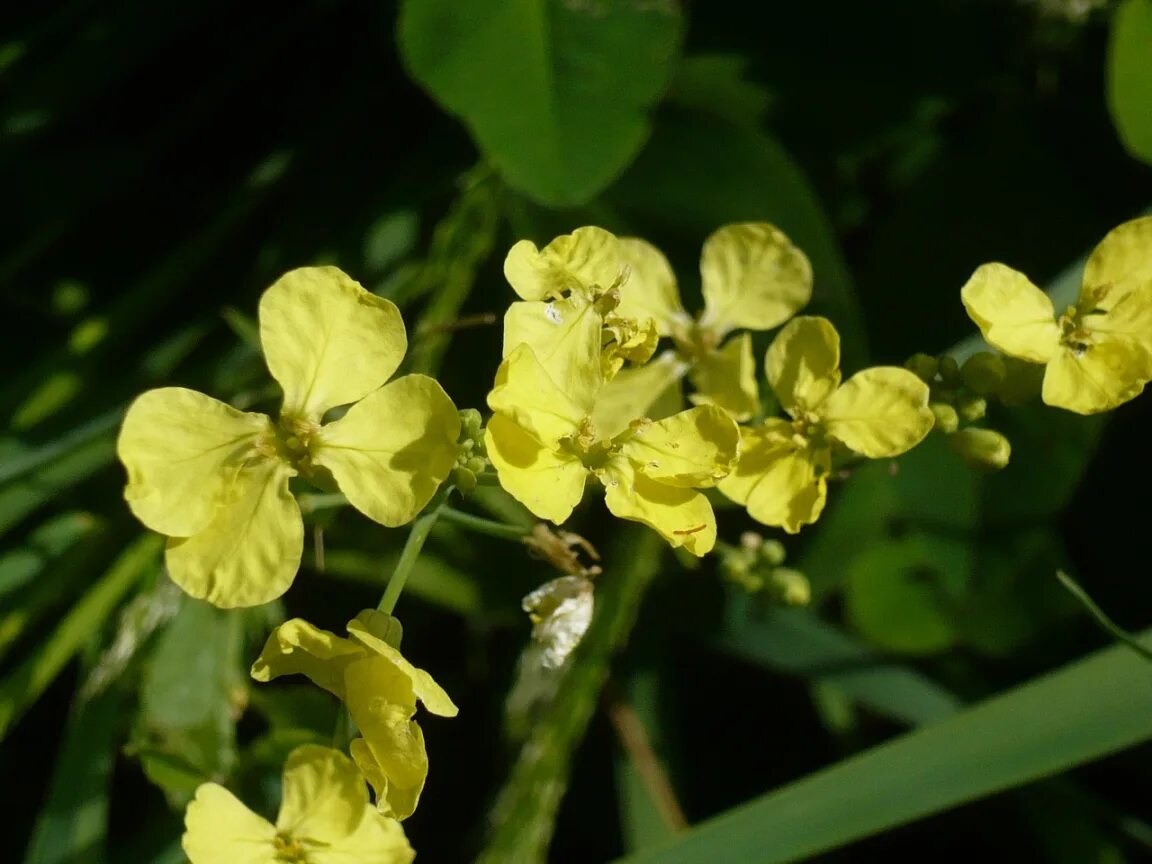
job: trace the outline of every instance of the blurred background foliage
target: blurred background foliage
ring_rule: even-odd
[[[402,306],[411,336],[410,368],[436,372],[459,405],[481,407],[499,356],[499,318],[512,296],[499,267],[508,245],[593,224],[651,239],[667,251],[690,298],[701,241],[724,221],[773,220],[809,253],[816,270],[815,312],[831,316],[844,335],[846,368],[972,345],[957,290],[978,263],[1004,260],[1066,297],[1078,287],[1080,260],[1107,230],[1152,204],[1152,6],[1151,0],[924,0],[866,4],[836,0],[757,7],[667,0],[301,0],[293,5],[63,1],[0,7],[0,304],[11,329],[1,341],[0,418],[0,772],[8,781],[0,860],[180,862],[181,809],[198,783],[214,777],[266,811],[274,808],[281,761],[298,742],[330,739],[337,708],[323,693],[291,683],[253,687],[246,668],[273,623],[296,613],[332,630],[376,600],[404,537],[350,513],[319,509],[307,518],[324,540],[323,567],[310,543],[302,576],[281,603],[227,613],[181,596],[159,568],[160,539],[143,533],[123,506],[113,438],[126,402],[161,382],[198,388],[246,407],[275,401],[253,334],[255,298],[284,269],[329,261]],[[586,507],[574,525],[604,553],[596,622],[543,706],[506,724],[504,705],[529,628],[518,599],[553,574],[518,545],[440,523],[400,604],[407,655],[435,674],[462,708],[458,721],[425,721],[432,770],[422,806],[406,827],[422,861],[647,861],[922,860],[926,854],[985,854],[1071,864],[1152,860],[1152,669],[1106,639],[1053,577],[1062,566],[1128,628],[1152,622],[1143,533],[1151,522],[1148,396],[1098,421],[1029,405],[994,417],[1013,442],[1013,463],[999,475],[976,475],[936,439],[893,464],[870,464],[837,483],[823,521],[786,543],[787,560],[812,582],[810,609],[784,609],[723,579],[713,559],[687,567],[650,535]],[[529,525],[508,498],[488,489],[465,506]],[[724,541],[756,526],[731,508],[720,515]]]

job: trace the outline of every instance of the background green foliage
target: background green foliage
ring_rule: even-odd
[[[481,407],[498,359],[498,326],[445,326],[498,318],[513,295],[499,274],[503,251],[520,236],[540,241],[589,222],[654,240],[670,254],[691,303],[700,242],[723,221],[770,219],[810,254],[817,278],[812,310],[832,317],[845,336],[845,367],[902,360],[914,351],[973,350],[957,290],[978,263],[1002,259],[1066,298],[1078,287],[1078,261],[1106,231],[1152,202],[1152,0],[771,4],[770,22],[729,4],[615,0],[308,0],[290,5],[71,1],[0,8],[0,278],[5,331],[0,399],[0,772],[8,784],[0,860],[179,862],[180,808],[200,781],[224,780],[255,806],[274,810],[280,763],[297,743],[330,740],[337,709],[324,693],[292,683],[253,687],[245,671],[270,626],[288,614],[334,629],[377,598],[404,539],[349,512],[311,512],[326,549],[322,569],[310,542],[302,575],[281,604],[225,613],[178,595],[160,571],[158,539],[144,534],[123,506],[112,442],[125,404],[145,387],[180,383],[259,409],[275,402],[251,329],[257,294],[287,267],[332,261],[403,307],[412,343],[409,367],[436,372],[459,405]],[[1147,860],[1151,851],[1152,669],[1098,632],[1053,577],[1062,566],[1131,629],[1152,621],[1147,569],[1150,401],[1146,397],[1097,422],[1030,405],[993,418],[1014,443],[1013,462],[1001,475],[975,475],[935,439],[895,463],[868,465],[835,484],[825,518],[787,545],[789,562],[812,580],[812,608],[784,611],[721,581],[712,560],[688,569],[648,534],[586,507],[574,525],[605,553],[598,614],[586,643],[541,710],[504,729],[504,704],[528,630],[518,598],[552,574],[518,546],[440,522],[399,606],[407,654],[438,677],[462,709],[458,720],[424,722],[433,769],[423,803],[406,827],[423,861],[783,861],[826,853],[828,861],[917,860],[941,851],[1059,862]],[[490,488],[464,506],[518,524],[526,514]],[[755,525],[731,508],[719,517],[728,543]],[[651,778],[659,762],[676,801]]]

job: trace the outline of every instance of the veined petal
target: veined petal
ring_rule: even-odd
[[[542,366],[529,346],[523,345],[513,350],[504,360],[498,369],[493,390],[488,394],[487,403],[493,411],[508,418],[537,437],[542,443],[553,444],[561,438],[576,433],[583,419],[591,412],[593,401],[589,398],[585,401],[574,401],[567,392],[559,388]],[[594,368],[599,375],[599,347]]]
[[[368,795],[364,780],[355,764],[342,753],[329,747],[308,744],[296,748],[289,754],[283,769],[282,800],[276,824],[277,829],[297,839],[307,839],[328,846],[336,844],[356,830],[363,816],[364,807],[368,804]]]
[[[488,422],[485,437],[487,454],[497,471],[501,486],[537,516],[559,525],[566,521],[582,497],[588,471],[577,456],[555,450],[544,444],[514,421],[500,414],[495,414]]]
[[[1147,363],[1147,357],[1140,347],[1122,340],[1111,340],[1093,345],[1079,356],[1073,350],[1061,349],[1045,369],[1041,398],[1046,404],[1085,415],[1111,410],[1139,395],[1142,391],[1147,379],[1133,373]]]
[[[351,636],[377,655],[391,663],[408,679],[413,693],[429,712],[442,717],[453,717],[457,715],[458,709],[447,694],[425,670],[416,667],[406,660],[401,653],[378,635],[380,630],[379,623],[390,616],[376,610],[364,610],[348,623],[347,628]]]
[[[729,498],[747,507],[750,517],[763,524],[782,528],[790,533],[796,533],[805,525],[814,523],[822,513],[826,498],[826,477],[830,470],[830,454],[827,448],[811,448],[793,439],[788,423],[776,420],[759,427],[742,430],[741,456],[734,471],[717,485],[719,490]]]
[[[408,788],[402,788],[391,781],[378,761],[368,742],[363,738],[356,738],[350,744],[349,751],[361,772],[376,794],[376,806],[379,814],[392,820],[406,818],[416,809],[424,783]],[[423,735],[417,726],[417,734]],[[402,817],[396,814],[407,814]]]
[[[716,523],[712,507],[705,495],[694,489],[674,485],[645,476],[626,458],[617,458],[610,461],[603,473],[608,510],[618,517],[640,522],[652,528],[674,547],[683,547],[695,556],[703,556],[713,549],[716,538]]]
[[[316,627],[303,619],[295,618],[282,623],[270,634],[260,655],[251,667],[251,677],[257,681],[266,682],[282,675],[303,674],[318,686],[340,698],[344,698],[344,667],[355,658],[367,656],[366,649],[353,641]]]
[[[697,391],[688,397],[694,404],[714,404],[724,409],[737,421],[747,421],[760,411],[759,393],[756,378],[756,367],[752,352],[751,333],[745,332],[730,339],[721,347],[704,355],[693,368],[689,377]]]
[[[1051,300],[1022,273],[1000,263],[990,263],[979,266],[961,290],[962,301],[970,317],[977,325],[988,342],[1008,355],[1032,362],[1044,363],[1051,359],[1058,349],[1060,334]]]
[[[592,412],[593,425],[604,439],[611,439],[623,432],[632,421],[644,418],[659,419],[681,410],[683,403],[680,381],[690,367],[675,351],[666,351],[645,365],[622,370],[601,389]]]
[[[766,330],[779,326],[808,303],[812,292],[812,269],[807,257],[782,231],[767,223],[737,223],[721,227],[708,238],[703,247],[700,266],[705,307],[699,326],[709,328],[721,335],[735,328]]]
[[[629,274],[620,290],[620,302],[615,311],[619,316],[640,321],[647,319],[654,320],[659,335],[666,336],[692,325],[692,319],[683,308],[672,268],[663,253],[653,245],[641,239],[628,237],[619,240],[622,257],[629,269]]]
[[[368,804],[363,808],[361,821],[353,832],[332,845],[324,848],[312,848],[308,850],[308,864],[409,864],[414,860],[415,854],[407,839],[399,822],[378,812],[372,805]]]
[[[276,829],[271,823],[254,813],[225,788],[215,783],[205,783],[197,788],[193,801],[189,803],[185,815],[185,832],[182,838],[182,848],[192,864],[276,864],[277,858],[275,847]]]
[[[276,458],[267,458],[237,473],[225,501],[210,524],[192,537],[168,538],[165,561],[170,578],[187,593],[222,608],[255,606],[271,601],[282,595],[292,583],[299,567],[303,544],[303,523],[297,503],[289,490],[289,478],[297,472]]]
[[[413,374],[393,380],[352,406],[342,418],[320,428],[313,457],[314,463],[329,470],[340,489],[354,507],[378,523],[392,528],[409,522],[425,506],[455,465],[460,424],[457,410],[438,382],[428,376]]]
[[[642,421],[620,437],[619,453],[633,462],[636,469],[651,479],[675,486],[699,488],[714,485],[716,480],[726,475],[735,461],[740,438],[739,430],[734,420],[723,410],[712,404],[690,409],[658,421]]]
[[[1124,343],[1129,356],[1126,377],[1152,378],[1152,276],[1144,286],[1132,288],[1113,303],[1109,297],[1110,307],[1106,312],[1086,315],[1081,326],[1092,334],[1093,340],[1097,344],[1112,341]]]
[[[1144,216],[1124,223],[1110,231],[1092,252],[1086,264],[1083,279],[1083,291],[1108,288],[1099,305],[1103,308],[1111,308],[1131,291],[1146,288],[1152,281],[1152,216]]]
[[[827,318],[812,316],[796,317],[778,332],[768,350],[765,361],[767,379],[781,406],[791,415],[815,411],[840,384],[840,336]]]
[[[373,295],[337,267],[302,267],[285,274],[266,290],[259,303],[259,321],[262,346],[270,373],[285,391],[282,413],[317,420],[331,407],[356,402],[383,384],[397,369],[407,348],[405,328],[398,309],[391,301]]]
[[[126,413],[117,442],[117,453],[129,476],[124,496],[132,512],[146,527],[169,536],[186,537],[201,531],[213,520],[237,472],[254,454],[254,446],[261,436],[274,434],[270,418],[260,414],[242,412],[204,394],[184,388],[170,387],[148,390],[135,399]]]
[[[542,368],[557,388],[579,406],[590,406],[600,385],[601,375],[601,333],[604,321],[588,295],[578,293],[564,299],[513,303],[505,313],[503,350],[505,358],[522,345],[529,346]]]
[[[928,408],[929,386],[909,370],[896,367],[873,367],[853,375],[824,402],[819,411],[827,432],[855,452],[870,458],[892,457],[907,451],[917,444],[931,431],[934,421],[932,411]]]
[[[606,290],[622,276],[623,267],[617,238],[609,232],[594,226],[577,228],[572,234],[558,236],[541,250],[529,240],[518,241],[508,253],[504,265],[505,277],[515,292],[524,300],[541,300],[551,297],[561,297],[564,293],[591,289],[594,285]]]

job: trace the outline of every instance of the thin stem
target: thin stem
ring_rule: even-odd
[[[527,534],[522,527],[481,517],[454,509],[445,505],[440,509],[439,516],[446,520],[474,532],[502,539],[520,542]]]
[[[377,607],[380,611],[391,614],[418,559],[431,530],[444,508],[447,498],[453,487],[446,483],[437,493],[421,515],[413,522],[408,538]]]
[[[296,497],[302,510],[307,513],[315,512],[319,510],[342,507],[348,504],[347,498],[342,493],[305,493]]]
[[[1073,578],[1061,570],[1057,570],[1056,576],[1064,586],[1085,608],[1105,631],[1137,653],[1146,660],[1152,662],[1152,650],[1146,647],[1135,637],[1113,622]]]

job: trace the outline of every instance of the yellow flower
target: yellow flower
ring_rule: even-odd
[[[147,391],[130,405],[118,438],[118,455],[129,473],[125,497],[134,514],[148,527],[169,537],[165,560],[170,577],[188,593],[222,607],[254,606],[277,598],[291,585],[301,558],[303,527],[299,508],[289,489],[289,479],[299,474],[325,488],[338,487],[355,508],[386,527],[409,522],[429,500],[455,463],[459,420],[455,407],[436,380],[413,374],[385,384],[404,356],[407,336],[396,305],[369,293],[336,267],[299,268],[284,275],[265,292],[259,304],[260,335],[268,368],[285,393],[278,423],[263,414],[242,412],[199,392],[173,386]],[[342,418],[326,424],[322,421],[329,408],[355,402]]]
[[[731,330],[770,330],[785,322],[811,299],[812,273],[807,257],[780,231],[768,223],[739,223],[722,226],[706,240],[701,254],[700,267],[705,308],[696,321],[683,308],[672,269],[663,254],[651,244],[637,238],[623,238],[619,241],[630,275],[621,288],[616,315],[639,322],[654,321],[658,335],[672,339],[677,350],[661,354],[660,365],[624,370],[607,388],[613,400],[639,400],[646,406],[666,391],[673,390],[679,403],[679,382],[687,373],[696,391],[689,397],[694,404],[717,404],[738,420],[748,420],[760,410],[750,333],[746,332],[725,341]]]
[[[733,472],[718,484],[722,494],[747,507],[749,514],[763,524],[782,527],[791,534],[816,520],[822,511],[835,443],[870,459],[897,456],[919,443],[933,427],[933,414],[928,407],[929,387],[906,368],[876,367],[858,372],[841,385],[839,337],[831,323],[822,317],[797,317],[781,329],[766,354],[767,379],[792,421],[772,417],[758,427],[742,430],[741,457]]]
[[[285,674],[302,674],[343,701],[362,736],[351,743],[351,754],[376,792],[379,812],[403,820],[414,812],[427,776],[428,764],[422,731],[414,719],[418,699],[431,713],[448,718],[457,715],[457,707],[428,673],[411,665],[390,642],[399,642],[399,622],[387,614],[366,609],[346,625],[351,639],[343,638],[300,619],[292,619],[275,628],[250,673],[254,679],[264,682]]]
[[[415,856],[398,821],[380,814],[369,802],[363,776],[350,759],[336,750],[316,745],[304,745],[291,752],[284,766],[282,802],[275,826],[249,809],[230,792],[216,783],[201,784],[187,809],[182,847],[192,864],[365,864],[408,864]]]
[[[711,504],[697,488],[711,486],[730,469],[738,447],[738,430],[732,418],[713,406],[700,406],[656,422],[645,419],[634,420],[624,431],[610,438],[600,434],[592,415],[603,378],[597,365],[569,368],[570,389],[564,391],[552,380],[528,345],[522,345],[505,357],[487,402],[494,412],[486,431],[487,453],[504,488],[538,516],[561,525],[581,500],[588,475],[594,475],[605,487],[607,508],[616,516],[648,524],[676,547],[683,546],[695,555],[705,555],[715,543],[716,526]]]
[[[1152,216],[1126,222],[1110,232],[1092,252],[1085,269],[1078,301],[1057,318],[1051,300],[1023,274],[998,262],[980,266],[960,292],[969,316],[977,324],[988,342],[1009,356],[1045,366],[1041,397],[1045,403],[1081,414],[1090,414],[1110,410],[1137,396],[1152,377]]]

